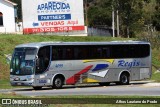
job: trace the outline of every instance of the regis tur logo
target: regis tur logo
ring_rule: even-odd
[[[142,66],[141,62],[137,60],[130,61],[120,60],[118,62],[118,67],[124,67],[129,68],[129,69],[133,67]]]
[[[54,12],[70,12],[70,4],[68,3],[54,1],[50,1],[48,2],[47,2],[43,4],[39,4],[37,8],[37,12],[40,13],[48,13],[51,12],[49,13]]]

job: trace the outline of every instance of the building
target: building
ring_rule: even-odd
[[[16,25],[15,21],[16,13],[16,8],[14,8],[18,5],[17,4],[12,2],[8,0],[0,0],[0,33],[12,33],[16,32]]]

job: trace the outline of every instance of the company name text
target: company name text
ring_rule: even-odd
[[[53,1],[46,3],[38,5],[37,11],[38,10],[39,11],[43,11],[47,10],[51,11],[52,10],[70,10],[70,6],[69,3],[57,2],[51,2]]]
[[[140,66],[141,62],[140,64],[140,61],[135,60],[130,62],[124,60],[120,60],[119,62],[118,60],[118,67],[125,67],[130,68]]]

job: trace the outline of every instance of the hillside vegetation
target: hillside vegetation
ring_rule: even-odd
[[[78,37],[60,36],[54,36],[30,35],[7,35],[1,34],[0,37],[0,80],[8,80],[9,78],[9,65],[6,60],[5,54],[10,54],[12,53],[15,46],[19,44],[34,42],[54,41],[62,41],[66,42],[75,41],[106,41],[123,40],[128,40],[130,39],[123,38],[119,38],[101,37]],[[160,66],[160,58],[159,49],[155,48],[155,46],[153,47],[152,56],[153,56],[152,59],[153,62],[152,63],[158,67]],[[152,76],[154,80],[159,81],[160,81],[158,78],[159,78],[160,74],[156,72],[153,72],[153,76]],[[154,67],[153,66],[153,71],[155,71],[158,69]],[[136,39],[131,39],[134,40]],[[153,42],[152,40],[151,42]]]

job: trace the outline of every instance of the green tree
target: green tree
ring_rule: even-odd
[[[134,36],[138,33],[142,31],[142,28],[144,28],[145,24],[150,24],[151,21],[149,20],[151,19],[148,14],[150,12],[151,14],[151,11],[148,11],[148,12],[144,9],[150,2],[150,0],[92,0],[89,2],[88,15],[89,26],[104,25],[112,26],[112,6],[113,6],[115,11],[118,10],[119,12],[120,31],[120,34],[125,37],[130,37]]]
[[[88,13],[88,22],[89,26],[105,25],[110,26],[111,26],[111,21],[112,23],[111,19],[112,21],[111,14],[111,9],[112,11],[111,7],[111,3],[110,0],[91,0],[93,1],[89,2]]]
[[[145,18],[143,16],[143,9],[145,4],[150,2],[148,1],[150,0],[114,0],[115,5],[114,5],[116,9],[118,9],[119,10],[120,24],[121,35],[129,37],[135,36],[136,32],[141,31],[145,23],[143,22],[145,22]]]
[[[156,0],[155,13],[154,11],[153,22],[153,26],[155,27],[157,31],[160,31],[160,0]]]
[[[22,11],[21,4],[21,0],[11,0],[12,2],[17,3],[17,9],[18,19],[21,20],[22,20]]]

